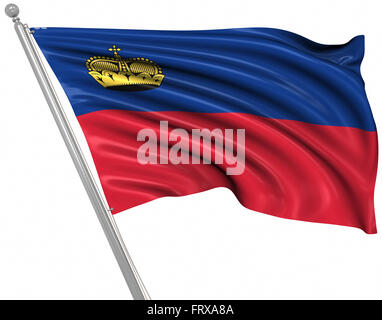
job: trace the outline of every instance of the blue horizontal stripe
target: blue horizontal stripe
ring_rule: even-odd
[[[364,53],[364,38],[360,35],[344,45],[321,45],[295,34],[281,30],[260,28],[198,31],[161,31],[59,28],[35,28],[34,37],[64,89],[77,116],[103,109],[122,109],[138,111],[183,111],[213,113],[233,112],[253,114],[271,118],[296,120],[315,124],[354,127],[374,132],[375,127],[360,71],[360,66]],[[113,56],[108,50],[114,44],[121,48],[120,55],[124,58],[143,57],[154,61],[161,66],[165,77],[160,88],[137,92],[115,91],[104,88],[89,75],[85,63],[88,58],[94,56]]]

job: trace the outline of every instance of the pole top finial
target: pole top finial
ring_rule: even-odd
[[[11,18],[17,18],[19,13],[19,7],[15,4],[9,3],[11,4],[6,5],[5,10],[6,15]]]

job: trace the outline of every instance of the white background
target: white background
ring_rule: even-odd
[[[157,299],[291,299],[382,298],[382,234],[369,236],[358,229],[286,220],[251,211],[242,207],[229,190],[217,189],[200,194],[178,198],[163,198],[119,214],[116,219],[137,267],[152,297]],[[1,26],[0,127],[0,299],[132,299],[64,145],[9,19],[4,14],[0,19]],[[381,1],[335,0],[306,1],[302,0],[232,1],[165,1],[94,1],[18,1],[22,21],[32,26],[162,29],[200,29],[261,26],[287,29],[321,43],[342,44],[359,34],[366,34],[366,54],[362,69],[368,95],[377,125],[381,125],[382,117],[381,62],[382,42]],[[378,226],[382,232],[381,179],[376,186],[376,210]],[[57,87],[82,144],[84,140],[61,88]],[[83,144],[84,151],[88,154],[87,145]],[[3,9],[7,2],[1,1]]]

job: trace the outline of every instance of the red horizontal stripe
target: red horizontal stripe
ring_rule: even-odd
[[[169,196],[182,196],[218,187],[226,187],[232,190],[242,205],[253,210],[284,218],[357,227],[368,233],[376,233],[373,198],[377,166],[377,133],[354,128],[314,125],[292,120],[276,120],[253,115],[230,113],[213,114],[182,112],[140,112],[120,110],[104,110],[82,115],[78,119],[87,139],[108,203],[116,213],[160,197]],[[225,165],[208,164],[158,164],[142,165],[137,162],[137,150],[143,143],[137,141],[137,134],[141,129],[150,128],[156,131],[159,138],[159,121],[169,121],[169,130],[176,128],[183,128],[190,132],[196,128],[246,129],[246,167],[242,175],[230,176],[225,175]]]

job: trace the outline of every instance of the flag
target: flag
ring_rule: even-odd
[[[373,198],[377,166],[377,132],[365,91],[360,69],[364,53],[364,37],[359,35],[345,45],[322,45],[292,33],[276,29],[256,28],[198,31],[162,31],[60,28],[33,28],[34,37],[67,95],[88,143],[108,203],[116,213],[158,198],[168,196],[183,196],[219,187],[230,188],[242,205],[252,210],[284,218],[356,227],[368,233],[376,233]]]

